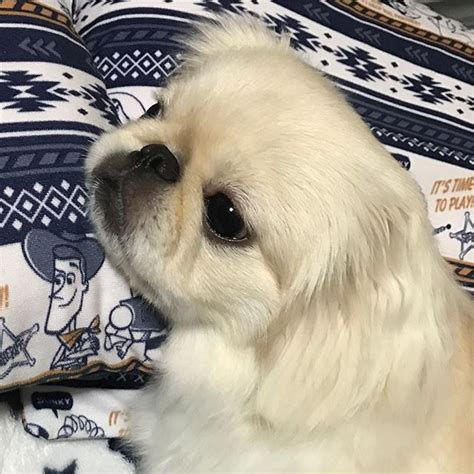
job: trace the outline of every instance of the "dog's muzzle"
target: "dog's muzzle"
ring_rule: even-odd
[[[137,151],[116,153],[107,157],[92,172],[88,183],[93,197],[95,206],[98,207],[109,230],[116,234],[120,234],[123,230],[125,225],[129,224],[143,209],[147,209],[153,199],[164,191],[164,189],[174,184],[179,180],[181,172],[179,162],[173,153],[163,144],[150,144]]]

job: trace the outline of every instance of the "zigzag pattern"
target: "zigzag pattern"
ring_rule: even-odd
[[[330,14],[328,11],[324,11],[322,8],[318,8],[314,6],[314,2],[310,3],[304,4],[304,8],[310,16],[311,17],[321,22],[328,24],[330,23],[329,16],[330,18]]]
[[[161,28],[157,30],[154,28],[143,27],[138,25],[129,27],[125,26],[118,31],[113,29],[109,31],[105,28],[100,36],[95,36],[86,42],[87,47],[91,52],[106,47],[111,44],[115,44],[119,43],[124,44],[134,44],[136,41],[154,43],[172,42],[176,41],[177,32],[173,29],[168,30],[165,28]]]
[[[445,146],[440,146],[428,141],[422,140],[416,137],[403,135],[401,132],[392,132],[384,128],[380,128],[376,126],[369,127],[378,138],[385,137],[390,139],[394,142],[398,142],[406,144],[411,147],[416,148],[421,148],[426,152],[430,152],[437,153],[442,158],[449,157],[454,159],[457,161],[465,161],[464,165],[471,164],[469,165],[474,166],[474,156],[463,153],[457,150],[450,149]]]
[[[428,53],[429,55],[428,50],[411,46],[405,47],[405,51],[409,57],[423,63],[428,65],[429,64]]]
[[[48,57],[52,55],[61,58],[61,56],[56,50],[56,43],[54,40],[49,42],[46,45],[42,38],[40,38],[35,41],[33,41],[30,37],[26,37],[19,45],[20,48],[29,53],[35,56],[39,54]]]
[[[374,33],[374,32],[361,27],[355,29],[356,34],[363,40],[367,41],[367,42],[376,44],[378,46],[382,45],[381,44],[380,39],[380,34],[378,33]]]
[[[112,54],[111,58],[97,56],[93,59],[96,66],[106,80],[114,81],[120,76],[136,79],[140,76],[151,76],[156,80],[161,78],[170,76],[178,67],[177,61],[169,54],[164,55],[158,48],[152,55],[148,52],[143,54],[140,49],[136,49],[130,54],[126,53],[124,54],[117,51]]]
[[[452,66],[452,70],[464,79],[468,79],[469,81],[474,82],[474,71],[472,68],[468,68],[463,66],[461,66],[458,64],[453,64]]]
[[[17,192],[9,186],[5,187],[0,195],[0,229],[8,228],[20,231],[25,223],[48,227],[54,219],[61,221],[65,219],[74,224],[80,217],[85,218],[88,212],[87,207],[87,194],[85,188],[78,184],[72,185],[64,179],[59,187],[52,185],[47,188],[38,182],[34,184],[32,190],[21,189]]]

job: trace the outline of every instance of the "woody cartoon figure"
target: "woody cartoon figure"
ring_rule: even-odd
[[[26,260],[37,275],[51,284],[48,308],[45,325],[45,333],[56,336],[59,342],[59,347],[52,361],[50,368],[70,370],[82,368],[87,365],[88,357],[97,355],[100,346],[98,337],[99,329],[99,315],[95,316],[87,327],[77,328],[77,317],[81,312],[85,295],[89,288],[89,281],[95,276],[102,265],[105,257],[102,249],[95,239],[84,236],[65,234],[58,236],[47,230],[34,229],[28,233],[23,243],[23,250]]]

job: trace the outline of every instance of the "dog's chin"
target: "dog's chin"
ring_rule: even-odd
[[[124,223],[123,200],[119,185],[113,185],[103,182],[95,182],[92,186],[93,190],[91,194],[90,205],[90,212],[97,236],[105,251],[110,262],[129,280],[130,276],[128,275],[130,266],[125,244],[126,236],[124,229]]]
[[[95,187],[91,200],[91,212],[97,235],[111,264],[121,273],[130,285],[132,289],[142,296],[156,307],[163,313],[166,312],[157,292],[141,274],[140,270],[134,263],[131,253],[134,237],[133,228],[127,222],[122,191],[101,183]]]

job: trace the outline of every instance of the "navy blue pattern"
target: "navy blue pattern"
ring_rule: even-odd
[[[0,73],[0,108],[3,114],[0,129],[0,244],[19,242],[30,229],[38,227],[76,232],[90,229],[86,219],[86,197],[83,181],[82,165],[90,142],[104,129],[119,123],[113,103],[108,97],[100,76],[93,65],[90,54],[67,22],[59,25],[39,14],[35,16],[11,15],[0,17],[0,43],[9,47],[2,47],[2,67]],[[56,207],[50,203],[56,196],[60,202]]]
[[[443,43],[437,43],[432,49],[422,42],[414,43],[411,37],[402,31],[385,26],[381,27],[369,21],[359,22],[355,15],[347,15],[344,9],[340,8],[334,0],[321,1],[317,0],[301,2],[295,2],[291,0],[275,0],[274,3],[289,9],[318,23],[330,24],[334,29],[348,37],[379,48],[392,55],[409,61],[423,67],[427,67],[431,70],[449,75],[462,81],[469,79],[468,74],[474,82],[471,60],[467,55],[449,55]],[[396,30],[396,35],[392,34]]]
[[[471,216],[474,198],[459,195],[454,185],[446,196],[439,189],[449,189],[448,181],[468,179],[474,169],[473,110],[473,35],[456,22],[439,16],[413,1],[381,0],[369,16],[366,4],[360,0],[307,0],[301,3],[290,0],[156,0],[62,0],[53,8],[38,4],[34,13],[23,11],[25,1],[19,0],[14,4],[16,15],[9,15],[6,7],[0,5],[0,111],[0,250],[25,247],[28,236],[47,231],[51,239],[67,239],[71,234],[84,241],[93,230],[88,219],[87,196],[83,180],[83,162],[91,142],[104,130],[142,114],[152,102],[152,90],[163,85],[180,68],[183,39],[196,21],[222,11],[261,16],[269,28],[289,36],[294,47],[315,67],[333,79],[379,140],[405,168],[419,179],[427,198],[434,229],[444,255],[451,261],[467,286],[474,286],[474,253]],[[166,336],[166,324],[148,310],[111,269],[102,269],[86,281],[91,287],[124,289],[100,308],[89,301],[93,293],[83,281],[82,299],[69,319],[71,326],[54,336],[43,333],[46,321],[54,312],[44,304],[21,326],[11,327],[10,317],[7,326],[13,336],[40,325],[27,345],[32,365],[16,365],[3,381],[26,383],[34,375],[40,381],[58,380],[57,376],[41,372],[38,367],[47,356],[38,353],[41,340],[51,346],[52,355],[60,348],[66,355],[83,340],[76,338],[66,350],[61,339],[73,337],[79,331],[96,331],[101,357],[94,359],[95,346],[86,354],[95,365],[86,367],[78,383],[84,386],[131,387],[142,385],[151,367],[146,362]],[[17,314],[20,283],[14,281],[20,273],[0,268],[0,308]],[[33,287],[42,281],[24,261],[22,278],[29,278]],[[0,347],[0,360],[11,362],[13,351]],[[130,324],[124,328],[117,321],[117,314],[130,314]],[[48,286],[30,298],[46,299],[52,289]],[[64,373],[58,379],[67,382],[72,374]],[[88,325],[100,318],[100,329]]]
[[[113,387],[130,386],[118,377],[122,370],[144,375],[150,371],[150,356],[166,336],[166,327],[159,317],[137,297],[130,294],[130,289],[113,270],[101,268],[104,258],[102,250],[89,234],[93,231],[88,218],[88,198],[84,183],[83,167],[89,146],[103,131],[119,123],[119,115],[89,51],[72,26],[71,19],[85,21],[89,9],[121,3],[113,0],[88,0],[71,4],[37,4],[31,12],[32,2],[19,1],[6,5],[0,4],[0,107],[2,118],[0,125],[0,280],[0,390],[14,386],[56,380],[66,380],[79,376],[119,374],[113,380]],[[120,333],[109,319],[112,309],[126,303],[131,319],[154,321],[138,334],[135,326]],[[61,261],[79,262],[80,274],[65,276],[64,270],[56,266]],[[120,337],[128,349],[117,354],[122,346],[113,338],[112,351],[104,348],[105,337]],[[55,306],[54,301],[65,301],[67,292],[73,297],[67,305]],[[12,257],[19,249],[23,249],[23,257]],[[105,289],[106,294],[97,298],[98,288]],[[69,428],[65,427],[61,435],[68,436]],[[101,329],[109,324],[107,333]],[[58,324],[63,317],[65,324]]]
[[[127,17],[135,11],[127,9],[114,21],[99,28],[90,29],[84,36],[87,45],[90,50],[96,52],[94,56],[94,63],[108,87],[114,87],[127,86],[131,84],[153,86],[164,84],[169,76],[173,74],[179,65],[179,54],[182,48],[182,37],[188,30],[188,17],[185,24],[177,18],[161,24],[158,30],[156,22],[159,18],[159,9],[154,9],[149,12],[141,10],[141,14],[156,17],[155,23],[149,18],[139,18],[131,24]]]

